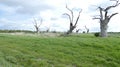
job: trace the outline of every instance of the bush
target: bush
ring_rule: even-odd
[[[99,37],[100,35],[98,32],[93,34],[95,35],[93,36]]]

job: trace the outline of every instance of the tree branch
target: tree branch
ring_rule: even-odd
[[[99,18],[96,17],[92,18],[93,20],[96,19],[101,19]]]
[[[120,4],[119,1],[120,0],[116,1],[116,4],[111,6],[109,6],[103,11],[107,11],[112,8],[116,7]],[[111,0],[114,1],[116,0]]]
[[[40,27],[41,25],[43,20],[41,18],[40,24],[37,26]]]
[[[93,18],[91,19],[95,20],[96,19],[100,19],[100,17],[93,16]],[[99,16],[98,14],[97,16]]]
[[[103,20],[103,12],[102,14],[103,8],[99,7],[100,13],[100,19]]]
[[[113,14],[109,16],[109,20],[114,16],[119,13],[113,13]]]
[[[79,13],[74,26],[76,26],[77,23],[79,19],[80,15],[81,11],[82,13],[82,8],[79,12]]]
[[[71,24],[72,22],[71,17],[68,13],[64,13],[63,15],[67,15],[69,18]]]
[[[33,23],[35,27],[37,26],[37,22],[35,18],[32,19],[34,19],[34,23]]]
[[[33,17],[34,21],[33,23],[36,28],[39,28],[40,27],[42,23],[42,19],[41,18],[40,24],[38,24],[36,19],[34,18]]]
[[[67,7],[67,4],[66,7],[71,13],[71,20],[73,23],[74,14],[73,16],[73,11]]]
[[[108,11],[105,11],[105,19],[107,17]]]

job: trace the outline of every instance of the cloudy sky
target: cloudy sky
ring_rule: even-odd
[[[92,19],[94,15],[98,15],[99,12],[98,11],[97,7],[100,6],[104,7],[116,3],[114,2],[109,2],[109,0],[75,0],[0,0],[0,29],[13,29],[18,30],[16,29],[23,30],[35,30],[34,25],[33,27],[33,22],[34,22],[33,18],[37,20],[39,24],[41,17],[43,21],[41,26],[40,29],[43,30],[47,30],[48,28],[53,31],[67,31],[69,28],[69,21],[67,16],[63,15],[65,13],[69,13],[69,12],[65,7],[67,3],[68,7],[74,11],[74,16],[76,17],[79,11],[82,9],[82,13],[81,13],[79,21],[77,27],[77,29],[82,29],[83,32],[85,29],[84,25],[85,26],[87,26],[90,30],[90,32],[94,32],[99,31],[99,22],[98,20],[94,20]],[[108,31],[120,31],[120,22],[119,17],[120,19],[120,14],[119,14],[115,16],[110,20],[109,27]],[[117,7],[110,11],[110,13],[115,12],[116,12],[120,13],[120,6]]]

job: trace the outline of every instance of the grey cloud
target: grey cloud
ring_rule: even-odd
[[[17,0],[0,0],[0,3],[8,6],[13,6],[18,5]]]
[[[53,7],[45,3],[44,0],[39,1],[41,0],[33,0],[35,1],[31,0],[0,0],[0,4],[7,5],[5,6],[17,8],[16,11],[16,13],[25,14],[35,14],[41,11],[43,11],[49,9],[55,9]],[[28,4],[28,2],[29,2],[29,3]]]
[[[27,5],[32,6],[36,6],[40,4],[44,4],[44,1],[42,0],[43,1],[37,0],[32,1],[34,0],[0,0],[0,3],[3,4],[10,6],[16,6],[23,5],[23,6]]]
[[[30,23],[29,22],[29,26],[28,23],[24,23],[24,26],[23,23],[20,23],[21,21],[17,23],[15,22],[17,21],[13,21],[3,18],[4,19],[0,19],[0,23],[1,21],[0,25],[0,29],[5,30],[12,30],[10,29],[14,30],[18,30],[27,29],[25,30],[29,29],[28,30],[32,29],[32,27]],[[25,24],[26,24],[26,25],[25,26]]]
[[[58,20],[58,18],[51,18],[51,20],[56,21],[54,20]]]
[[[29,6],[24,6],[16,10],[17,13],[24,14],[35,14],[39,12],[39,11],[43,11],[49,9],[50,9],[52,8],[46,5],[43,6],[43,5],[35,7]]]

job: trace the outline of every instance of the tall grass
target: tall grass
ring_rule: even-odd
[[[72,35],[67,37],[40,37],[39,35],[33,36],[18,35],[0,34],[0,67],[119,67],[120,65],[120,38],[116,37],[100,38],[99,37],[97,38],[95,37],[91,34]]]

